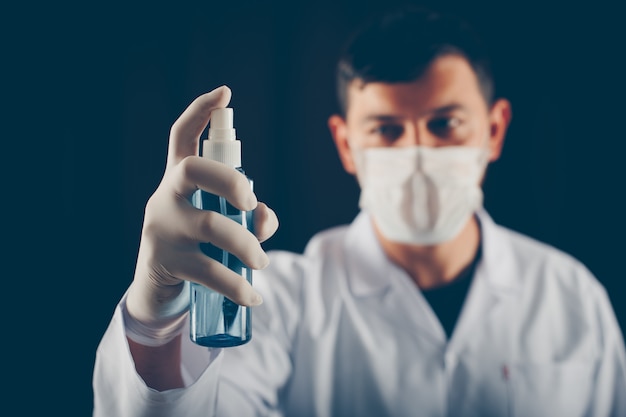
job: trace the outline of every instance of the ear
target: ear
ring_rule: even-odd
[[[498,99],[493,105],[490,111],[489,117],[490,119],[490,135],[489,140],[490,156],[489,161],[492,162],[498,160],[501,154],[507,129],[510,123],[512,116],[511,103],[505,99]]]
[[[345,170],[352,175],[356,174],[355,166],[348,140],[348,131],[346,122],[343,117],[336,114],[333,115],[328,118],[328,125],[339,155],[340,159]]]

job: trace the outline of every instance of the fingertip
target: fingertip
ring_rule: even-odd
[[[249,304],[250,307],[253,307],[261,305],[263,303],[263,299],[261,295],[259,293],[255,292]]]
[[[247,200],[243,203],[246,205],[245,211],[250,211],[255,210],[258,206],[258,201],[256,196],[254,193],[250,193],[246,199]]]
[[[232,91],[228,86],[224,85],[223,84],[220,88],[219,86],[220,93],[223,98],[229,102],[232,96]]]
[[[225,85],[216,88],[206,94],[210,101],[214,103],[218,107],[224,107],[228,105],[232,96],[232,92],[230,88]]]
[[[242,306],[250,307],[254,307],[262,304],[263,300],[262,296],[251,286],[246,286],[247,288],[240,298],[234,298],[228,297],[233,301]]]
[[[268,265],[269,267],[270,260],[268,255],[263,251],[259,254],[257,266],[255,269],[260,270],[267,268]]]
[[[276,230],[278,228],[279,224],[279,220],[277,216],[275,211],[271,208],[267,206],[266,206],[269,211],[268,216],[271,220],[271,224],[272,224],[274,230]]]
[[[279,226],[279,222],[276,213],[272,209],[260,201],[255,212],[255,234],[258,240],[262,243],[271,237],[277,230]]]
[[[210,91],[209,90],[209,94],[221,94],[231,90],[229,88],[227,85],[222,85],[218,87],[217,87]]]
[[[279,221],[275,211],[268,207],[267,208],[268,212],[267,217],[267,229],[266,233],[270,235],[270,236],[274,234],[277,230],[279,226]]]

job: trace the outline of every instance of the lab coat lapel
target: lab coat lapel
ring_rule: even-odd
[[[348,280],[351,291],[356,298],[370,297],[389,292],[383,299],[384,307],[390,311],[397,310],[396,316],[407,325],[407,331],[419,332],[426,335],[435,344],[445,344],[445,334],[442,327],[428,303],[406,272],[391,262],[387,258],[374,233],[370,217],[362,211],[351,226],[346,237],[346,251],[348,274]]]
[[[345,251],[347,264],[348,280],[350,290],[355,297],[367,297],[380,294],[388,289],[389,285],[389,281],[387,277],[388,261],[376,237],[371,224],[370,217],[361,211],[350,227],[346,236],[345,245]]]
[[[389,291],[389,295],[383,301],[389,304],[389,308],[398,310],[398,315],[405,323],[429,338],[435,344],[446,345],[446,336],[440,322],[420,290],[403,270],[388,260],[374,233],[370,217],[362,211],[351,226],[346,237],[346,251],[349,287],[355,297],[369,297]],[[498,228],[486,211],[480,210],[477,214],[481,228],[482,257],[476,269],[475,274],[455,329],[447,349],[460,350],[465,341],[470,340],[475,329],[483,327],[486,320],[503,320],[503,317],[493,317],[502,309],[508,308],[500,303],[509,299],[520,291],[521,285],[519,275],[516,271],[513,253],[508,240]],[[511,319],[511,315],[506,315],[507,319]]]
[[[474,344],[479,329],[489,335],[494,344],[501,346],[505,351],[510,352],[510,335],[501,329],[511,328],[512,322],[515,318],[513,304],[521,288],[520,276],[515,265],[515,258],[508,238],[503,235],[486,211],[482,210],[477,213],[481,229],[482,256],[476,268],[474,276],[448,347],[449,351],[460,352]]]

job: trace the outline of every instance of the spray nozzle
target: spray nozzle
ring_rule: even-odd
[[[236,132],[233,126],[233,108],[219,108],[212,111],[208,135],[208,139],[203,141],[203,156],[217,161],[233,167],[241,167],[241,145],[240,141],[236,139]]]
[[[219,108],[212,111],[208,138],[211,140],[236,140],[236,135],[235,130],[233,127],[233,108]]]

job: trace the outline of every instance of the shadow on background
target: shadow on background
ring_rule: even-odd
[[[210,1],[184,9],[174,5],[115,6],[110,3],[95,5],[41,6],[33,16],[27,9],[17,14],[27,22],[13,33],[11,69],[15,71],[11,86],[17,93],[13,108],[21,111],[15,121],[43,174],[37,175],[46,209],[45,253],[35,263],[42,306],[55,305],[39,331],[47,346],[36,346],[36,357],[55,368],[45,372],[36,368],[51,402],[68,411],[67,416],[91,414],[91,375],[95,350],[117,303],[132,279],[145,204],[161,178],[165,164],[169,127],[195,97],[225,83],[232,88],[236,130],[242,142],[244,168],[255,181],[257,196],[276,210],[282,226],[264,248],[301,251],[309,238],[318,230],[350,222],[357,212],[358,189],[353,178],[343,172],[325,123],[337,107],[334,92],[334,67],[342,42],[363,17],[397,1],[233,2],[215,7]],[[607,288],[622,328],[626,325],[626,308],[622,302],[624,245],[623,156],[626,148],[622,126],[623,66],[615,55],[621,44],[614,9],[576,9],[549,2],[508,2],[483,0],[478,2],[424,1],[467,18],[486,39],[493,56],[498,94],[512,100],[513,120],[501,160],[490,167],[485,186],[485,206],[497,222],[558,247],[584,262]],[[67,378],[69,386],[55,384],[60,374]]]

